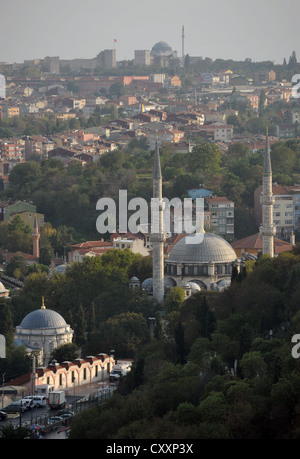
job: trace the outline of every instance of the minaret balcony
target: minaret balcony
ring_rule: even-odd
[[[275,201],[275,197],[271,195],[264,195],[264,194],[260,196],[260,203],[263,205],[273,205]]]
[[[271,226],[267,227],[261,226],[260,229],[260,233],[262,236],[266,236],[273,237],[276,233],[276,228],[275,226]]]
[[[166,235],[162,233],[163,234],[158,233],[154,233],[150,235],[150,241],[153,243],[164,243],[166,240]]]

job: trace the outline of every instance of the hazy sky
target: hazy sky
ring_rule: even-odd
[[[299,0],[176,0],[4,0],[0,0],[0,61],[12,62],[22,62],[26,59],[43,58],[47,56],[59,56],[63,59],[82,58],[93,58],[102,50],[116,48],[117,60],[134,59],[134,49],[151,49],[155,43],[161,40],[166,41],[181,57],[182,51],[181,33],[183,24],[185,29],[185,53],[194,56],[240,60],[250,57],[253,61],[272,60],[281,65],[285,56],[287,60],[294,49],[300,61],[300,32],[299,28],[300,8]]]

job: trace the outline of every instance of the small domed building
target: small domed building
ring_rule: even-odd
[[[19,326],[16,327],[15,338],[16,344],[23,345],[27,348],[29,352],[34,350],[39,351],[42,358],[42,364],[48,364],[52,350],[64,344],[71,343],[72,341],[74,331],[70,327],[61,315],[55,311],[45,308],[44,299],[43,297],[41,308],[33,311],[26,315]]]

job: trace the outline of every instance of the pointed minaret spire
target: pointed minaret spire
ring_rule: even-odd
[[[153,296],[160,305],[163,301],[164,297],[164,249],[165,235],[163,229],[163,211],[162,188],[162,178],[160,162],[160,158],[158,144],[158,137],[156,133],[156,147],[154,156],[153,179],[153,206],[156,211],[151,213],[152,225],[155,228],[153,232],[151,231],[150,239],[153,245]]]
[[[266,127],[266,138],[265,151],[264,158],[263,173],[266,174],[272,174],[271,164],[270,151],[268,133],[268,127]]]
[[[153,178],[154,179],[158,179],[162,180],[161,168],[160,161],[160,157],[158,143],[158,134],[156,131],[156,146],[154,158]]]
[[[266,128],[266,140],[264,156],[263,175],[263,185],[261,198],[260,198],[262,206],[262,226],[260,227],[260,231],[262,239],[262,253],[270,255],[270,257],[274,257],[274,241],[275,227],[273,223],[273,209],[274,199],[272,189],[272,174],[271,161],[269,141],[268,134],[268,128]]]

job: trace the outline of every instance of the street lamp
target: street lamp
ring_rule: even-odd
[[[110,393],[110,381],[111,365],[111,358],[114,358],[115,350],[110,350],[110,354],[109,367],[109,391]]]
[[[74,399],[73,406],[75,406],[75,412],[77,412],[77,405],[75,399],[75,389],[76,383],[75,374],[72,378],[72,382],[74,383]]]
[[[4,407],[4,392],[5,378],[5,374],[7,373],[2,373],[2,410]]]

